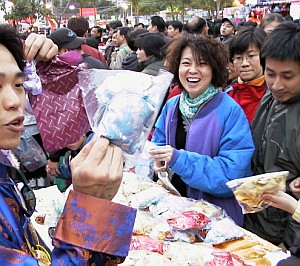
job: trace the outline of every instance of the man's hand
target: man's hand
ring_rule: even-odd
[[[289,186],[290,186],[291,191],[296,198],[299,199],[300,199],[300,177],[297,178],[291,182]]]
[[[109,144],[109,140],[105,138],[96,139],[91,140],[71,162],[72,181],[74,190],[83,193],[100,198],[110,200],[114,197],[118,190],[123,176],[123,154],[121,149],[115,145]]]
[[[48,160],[48,165],[47,163],[46,171],[52,176],[59,176],[60,174],[60,172],[58,166],[58,162],[53,162],[50,160]]]
[[[24,52],[25,58],[27,61],[31,61],[35,59],[35,58],[42,61],[47,61],[53,58],[58,53],[58,49],[57,45],[54,44],[53,41],[48,38],[44,35],[40,35],[33,33],[32,33],[26,38],[24,46]]]

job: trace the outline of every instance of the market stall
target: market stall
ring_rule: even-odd
[[[280,260],[288,256],[277,247],[249,232],[237,226],[221,208],[204,201],[185,198],[171,193],[160,184],[151,180],[141,179],[134,173],[124,172],[123,181],[119,191],[113,201],[134,207],[138,209],[131,246],[131,250],[123,266],[136,265],[218,265],[212,263],[231,261],[235,265],[275,265]],[[35,227],[49,248],[52,248],[50,234],[62,210],[68,191],[60,193],[55,185],[47,188],[36,191],[37,203],[36,211],[32,218]]]

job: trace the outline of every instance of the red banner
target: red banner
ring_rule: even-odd
[[[95,8],[79,8],[79,15],[85,17],[91,16],[95,16],[97,13],[97,9]]]

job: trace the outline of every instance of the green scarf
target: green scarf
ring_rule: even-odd
[[[179,108],[184,118],[190,122],[191,122],[200,108],[202,104],[203,104],[213,97],[213,96],[219,92],[218,88],[212,85],[210,85],[203,93],[195,98],[190,98],[185,90],[181,93],[179,105]]]

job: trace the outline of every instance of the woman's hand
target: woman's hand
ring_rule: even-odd
[[[293,214],[297,206],[297,200],[283,191],[280,191],[275,194],[268,193],[264,193],[262,197],[264,201],[267,205],[281,209],[290,213]]]
[[[171,161],[173,154],[174,149],[169,145],[165,145],[167,146],[157,146],[151,149],[150,150],[149,152],[151,156],[151,158],[155,160],[154,169],[154,171],[158,172],[162,172],[167,170],[167,163]]]
[[[299,199],[300,199],[300,177],[297,178],[291,182],[289,186],[290,186],[291,191],[296,198]]]
[[[53,58],[58,53],[58,49],[57,45],[54,44],[52,40],[48,38],[44,35],[34,34],[36,33],[32,33],[26,38],[24,46],[24,52],[25,58],[27,61],[31,61],[35,59],[36,58],[39,60],[43,61],[47,61]]]
[[[53,162],[50,160],[48,160],[48,165],[47,163],[46,171],[52,176],[59,176],[60,174],[60,172],[58,166],[58,162]]]
[[[109,144],[109,140],[105,138],[101,138],[97,140],[92,139],[80,152],[76,157],[72,159],[70,164],[71,168],[73,186],[76,191],[100,198],[110,200],[114,197],[118,190],[123,176],[123,154],[121,149],[115,145]]]

